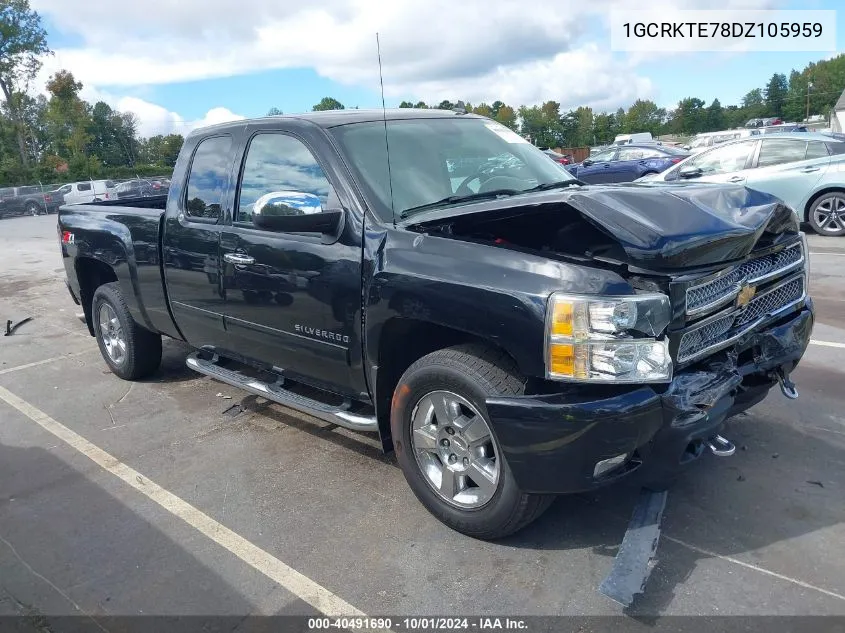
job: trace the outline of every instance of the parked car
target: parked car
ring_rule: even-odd
[[[770,117],[766,118],[757,118],[751,119],[745,123],[745,128],[756,128],[769,126],[781,124],[783,122],[781,118],[777,117]]]
[[[70,183],[60,187],[58,191],[64,195],[64,204],[83,204],[98,201],[117,199],[116,189],[118,184],[110,180],[89,180]]]
[[[649,132],[644,132],[642,133],[620,134],[615,137],[612,145],[621,145],[640,144],[653,142],[653,135]]]
[[[763,134],[783,133],[792,132],[809,132],[808,128],[802,124],[797,124],[783,123],[781,124],[773,125],[760,128],[760,133]]]
[[[690,155],[688,151],[668,146],[647,144],[645,145],[627,145],[612,147],[581,162],[566,166],[568,171],[581,180],[588,183],[605,183],[630,182],[646,174],[658,173],[679,162]]]
[[[573,163],[573,155],[563,154],[559,153],[549,148],[542,148],[542,151],[550,158],[557,163],[563,165],[568,165]]]
[[[157,190],[155,193],[151,181],[139,180],[131,180],[120,183],[116,186],[115,191],[117,199],[134,198],[147,197],[158,194]]]
[[[757,129],[737,129],[714,132],[702,133],[696,135],[689,144],[683,147],[693,154],[701,152],[710,147],[729,141],[761,134],[761,130]]]
[[[377,110],[321,112],[221,124],[192,131],[181,148],[168,198],[62,206],[58,220],[68,286],[109,369],[124,380],[137,380],[156,372],[162,357],[162,335],[183,339],[197,351],[187,356],[188,367],[222,382],[354,431],[376,433],[384,450],[393,452],[409,486],[432,515],[462,534],[489,539],[512,534],[538,517],[558,493],[582,491],[625,480],[663,487],[707,450],[726,456],[736,448],[720,434],[725,420],[759,402],[778,382],[791,398],[798,395],[788,377],[809,344],[815,311],[807,293],[808,255],[796,216],[775,197],[734,185],[689,185],[672,191],[639,185],[584,186],[523,138],[488,118],[442,110]],[[481,156],[483,168],[455,182],[443,163]]]
[[[809,133],[773,134],[729,142],[696,155],[659,174],[640,179],[640,181],[674,182],[681,181],[702,181],[740,184],[778,197],[794,210],[802,221],[809,222],[815,232],[823,235],[838,236],[845,235],[845,142],[826,135]]]
[[[28,186],[12,187],[0,189],[0,217],[11,215],[34,215],[55,213],[63,202],[63,198],[57,190],[43,191],[41,186]]]

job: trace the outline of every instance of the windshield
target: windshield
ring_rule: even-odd
[[[390,156],[390,171],[392,183],[388,181],[384,125],[383,121],[349,124],[333,128],[329,131],[337,139],[374,209],[383,221],[392,223],[391,198],[391,184],[396,217],[413,215],[416,208],[441,202],[443,207],[458,202],[457,198],[498,191],[511,191],[515,194],[543,185],[565,181],[576,182],[574,178],[540,150],[506,127],[488,119],[455,117],[387,121]]]

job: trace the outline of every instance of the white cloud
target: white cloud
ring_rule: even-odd
[[[554,98],[565,107],[588,105],[610,108],[629,104],[633,98],[654,96],[655,88],[648,78],[637,74],[637,64],[649,58],[611,55],[606,17],[613,8],[639,8],[642,0],[536,0],[532,3],[440,0],[396,0],[385,4],[371,0],[184,0],[126,0],[116,12],[112,0],[31,0],[33,8],[43,13],[64,32],[77,34],[85,44],[72,48],[59,48],[45,65],[44,73],[68,67],[83,84],[127,93],[129,87],[229,76],[270,69],[308,67],[337,82],[378,89],[375,32],[380,32],[386,93],[394,97],[431,100],[447,97],[489,101],[499,97],[511,103],[535,103]],[[179,115],[140,100],[127,102],[161,126],[178,125]],[[656,1],[646,4],[655,17],[677,8],[695,8],[697,0]],[[782,0],[723,0],[721,8],[770,8]]]

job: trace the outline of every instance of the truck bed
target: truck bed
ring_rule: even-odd
[[[162,276],[161,228],[167,200],[165,196],[102,201],[91,203],[60,206],[58,222],[60,232],[73,234],[72,243],[62,246],[67,254],[64,261],[70,280],[90,278],[96,262],[103,262],[113,271],[121,285],[129,309],[134,319],[151,330],[179,337],[169,311]],[[83,307],[87,309],[90,296],[78,284],[70,289],[81,298]]]

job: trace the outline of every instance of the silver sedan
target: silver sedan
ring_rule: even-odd
[[[845,142],[826,135],[813,133],[781,133],[749,138],[728,142],[690,157],[661,173],[644,176],[635,182],[670,182],[699,181],[743,184],[749,188],[763,191],[779,198],[790,207],[819,234],[831,236],[845,235]]]

